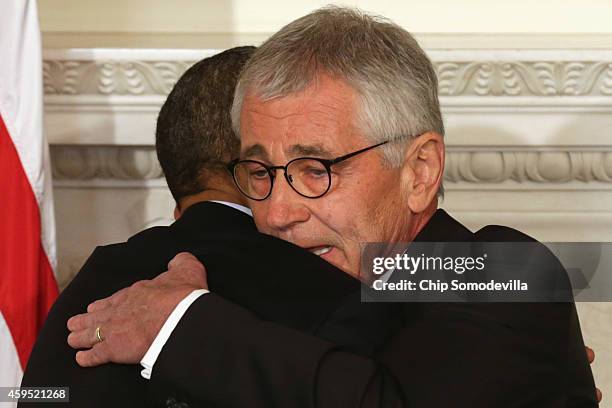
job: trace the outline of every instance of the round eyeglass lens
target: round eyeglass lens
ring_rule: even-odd
[[[271,185],[272,181],[267,169],[260,163],[253,161],[240,161],[234,168],[234,175],[237,185],[244,194],[253,199],[258,200],[265,198],[269,193],[271,189]]]
[[[321,162],[311,159],[305,158],[291,161],[287,167],[287,178],[294,189],[299,193],[308,197],[315,198],[324,194],[329,188],[331,180],[330,175],[326,167]]]

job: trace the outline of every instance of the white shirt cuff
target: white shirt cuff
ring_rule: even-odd
[[[193,291],[182,300],[171,313],[167,319],[146,353],[140,363],[143,368],[141,375],[146,379],[150,379],[153,367],[163,347],[166,343],[180,320],[193,302],[203,294],[209,293],[209,291],[205,289],[198,289]]]

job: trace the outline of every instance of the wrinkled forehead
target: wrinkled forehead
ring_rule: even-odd
[[[314,155],[318,157],[332,156],[336,153],[344,151],[343,148],[356,144],[361,137],[356,126],[356,92],[343,81],[323,77],[316,83],[299,92],[283,96],[268,98],[261,97],[255,92],[250,92],[246,95],[242,106],[240,123],[241,145],[241,157],[247,155],[262,154],[274,145],[282,144],[285,152],[291,155]]]

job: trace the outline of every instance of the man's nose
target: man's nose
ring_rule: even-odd
[[[310,213],[307,207],[302,202],[308,199],[299,195],[289,184],[282,173],[278,172],[270,195],[266,201],[268,201],[268,209],[266,221],[269,227],[275,230],[280,231],[288,229],[309,219]]]

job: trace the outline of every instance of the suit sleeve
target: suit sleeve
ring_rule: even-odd
[[[307,334],[258,319],[248,311],[214,294],[208,294],[195,302],[178,325],[159,356],[152,373],[150,388],[156,401],[164,404],[168,401],[183,401],[197,406],[206,405],[229,407],[281,407],[285,408],[298,407],[404,407],[404,401],[397,382],[386,368],[373,360],[343,351],[331,343]]]

